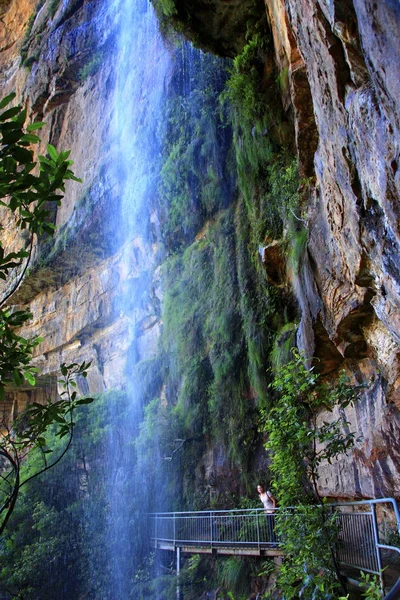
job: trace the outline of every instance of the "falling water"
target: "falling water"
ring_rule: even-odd
[[[137,480],[134,471],[133,443],[137,435],[142,409],[137,391],[139,382],[135,381],[134,368],[139,361],[148,359],[153,349],[141,343],[140,337],[151,315],[151,307],[148,301],[150,285],[155,264],[154,201],[160,169],[160,129],[163,123],[163,110],[170,58],[158,31],[158,25],[152,7],[147,0],[115,0],[110,10],[119,14],[119,25],[116,38],[117,56],[113,69],[115,76],[115,87],[112,95],[113,111],[106,143],[111,149],[112,162],[107,167],[119,193],[120,213],[117,217],[114,235],[121,240],[119,271],[120,280],[115,306],[119,318],[125,323],[127,334],[127,358],[124,377],[128,400],[123,417],[119,414],[110,415],[114,425],[110,429],[107,452],[106,515],[106,547],[108,576],[106,578],[107,598],[122,600],[131,596],[133,575],[135,571],[135,559],[140,551],[142,519],[146,512],[146,480]]]
[[[203,106],[208,106],[203,97],[210,73],[214,73],[213,85],[220,90],[224,75],[187,42],[172,51],[166,47],[159,33],[157,20],[149,0],[115,0],[106,7],[111,28],[116,30],[108,62],[113,62],[105,114],[110,115],[104,128],[108,133],[103,142],[106,163],[100,170],[101,186],[110,191],[110,223],[105,224],[104,230],[112,232],[107,242],[118,282],[114,300],[113,330],[110,345],[118,346],[115,355],[125,355],[124,367],[108,355],[108,371],[115,366],[115,373],[108,374],[108,381],[125,391],[117,402],[115,396],[106,398],[106,418],[107,442],[104,455],[99,458],[99,465],[93,466],[92,491],[88,501],[85,525],[90,592],[94,600],[124,600],[136,598],[137,575],[149,555],[147,547],[146,514],[149,510],[169,510],[172,502],[179,502],[179,477],[166,469],[162,458],[171,448],[157,449],[156,432],[152,431],[150,441],[151,449],[142,460],[140,441],[144,428],[143,403],[154,399],[153,395],[145,398],[138,374],[143,365],[158,362],[161,324],[158,290],[154,290],[154,271],[164,260],[159,221],[164,199],[159,197],[162,186],[160,182],[169,119],[174,120],[173,107],[180,106],[188,129],[185,135],[194,137],[199,152],[207,130],[212,129],[216,110],[210,119],[203,119],[200,134],[195,127]],[[221,179],[221,199],[227,195],[220,159],[213,154],[206,157],[200,153],[199,162],[186,185],[190,190],[187,211],[193,211],[192,196],[200,196],[200,173],[207,175],[208,164],[212,164]],[[220,143],[224,148],[224,129],[212,147],[213,153]],[[148,600],[158,600],[161,596],[154,584]],[[194,214],[195,224],[189,232],[188,240],[200,222],[200,216]],[[102,473],[96,488],[94,474],[97,466]],[[159,384],[155,396],[160,397],[163,377],[158,373]],[[157,468],[157,455],[164,467]],[[148,370],[157,377],[157,368]]]

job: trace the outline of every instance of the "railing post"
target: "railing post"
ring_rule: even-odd
[[[257,509],[256,514],[256,523],[257,535],[257,539],[258,549],[261,554],[260,543],[260,538],[259,521],[259,512]]]
[[[176,514],[174,511],[173,516],[173,543],[175,549],[176,539]]]
[[[210,510],[210,542],[211,548],[213,545],[213,514]]]
[[[181,600],[180,585],[180,564],[181,552],[181,548],[178,546],[176,549],[176,567],[177,579],[176,596],[177,600]]]
[[[372,504],[371,508],[372,508],[371,512],[373,525],[373,530],[377,562],[380,580],[381,585],[382,593],[384,593],[384,585],[382,567],[381,554],[379,546],[379,533],[376,514],[376,505]]]
[[[157,550],[158,542],[158,515],[156,512],[155,519],[155,547]]]

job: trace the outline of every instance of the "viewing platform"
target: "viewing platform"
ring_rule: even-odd
[[[275,521],[279,518],[291,519],[296,510],[296,507],[276,509],[273,514],[266,514],[264,509],[217,510],[162,513],[150,513],[150,543],[155,549],[175,551],[179,562],[181,553],[192,554],[241,555],[267,557],[284,557],[276,532]],[[361,571],[380,576],[382,588],[387,590],[393,588],[400,575],[400,547],[392,544],[391,540],[400,541],[400,516],[396,501],[392,497],[383,499],[345,503],[326,504],[326,510],[335,515],[338,534],[336,546],[336,556],[341,568],[347,575]],[[400,598],[400,590],[397,595],[386,596],[391,599]]]

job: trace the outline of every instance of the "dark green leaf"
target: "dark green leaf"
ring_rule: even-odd
[[[16,106],[18,107],[14,107],[7,110],[1,114],[0,115],[0,121],[4,121],[8,119],[12,118],[18,115],[21,111],[21,106]]]
[[[94,398],[83,398],[76,401],[76,405],[84,405],[91,404],[94,400]]]
[[[26,127],[26,130],[29,132],[35,131],[41,129],[45,124],[45,122],[34,122]]]
[[[48,144],[47,146],[47,150],[49,155],[53,161],[57,162],[58,157],[58,153],[56,149],[52,144]]]
[[[0,110],[2,109],[13,100],[16,96],[15,92],[12,92],[0,101]]]

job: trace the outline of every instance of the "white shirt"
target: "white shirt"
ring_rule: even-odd
[[[263,503],[265,510],[269,512],[274,512],[270,509],[274,509],[274,503],[272,499],[272,496],[269,490],[264,493],[259,494],[261,502]]]

